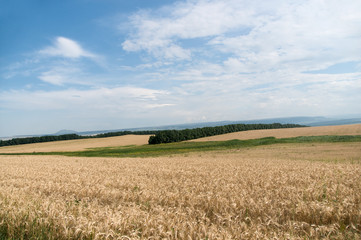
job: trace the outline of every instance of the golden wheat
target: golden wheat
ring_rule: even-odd
[[[333,144],[297,144],[265,146],[242,150],[190,154],[182,156],[134,159],[86,158],[74,158],[58,156],[0,156],[0,230],[5,228],[9,238],[18,238],[30,236],[59,239],[239,239],[360,239],[361,223],[361,143],[335,143]]]
[[[190,141],[223,141],[235,139],[245,140],[250,139],[254,139],[266,137],[286,138],[302,136],[311,136],[334,135],[361,135],[361,124],[355,124],[351,125],[330,126],[310,127],[295,128],[275,129],[253,130],[232,133],[214,136],[197,139]]]
[[[48,152],[71,151],[79,151],[84,150],[89,148],[104,147],[111,147],[131,145],[143,145],[148,143],[149,135],[124,135],[126,136],[121,136],[102,138],[81,139],[73,140],[60,141],[39,143],[19,145],[12,146],[0,147],[0,153],[12,153],[35,152]]]

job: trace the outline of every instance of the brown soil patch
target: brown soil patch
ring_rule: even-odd
[[[149,135],[127,135],[123,136],[111,137],[105,138],[83,139],[72,140],[51,142],[30,144],[12,146],[2,147],[0,149],[0,153],[10,153],[33,152],[42,152],[65,151],[79,151],[84,150],[88,148],[105,147],[125,146],[130,145],[143,145],[148,143]]]
[[[302,136],[310,136],[333,135],[361,135],[361,124],[355,124],[351,125],[331,126],[311,127],[297,128],[277,129],[255,130],[245,131],[226,134],[208,137],[197,139],[191,141],[223,141],[237,139],[241,140],[254,139],[266,137],[286,138]]]

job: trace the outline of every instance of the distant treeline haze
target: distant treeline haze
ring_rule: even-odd
[[[75,134],[71,134],[59,135],[60,136],[53,135],[37,137],[16,138],[9,140],[0,140],[0,146],[7,146],[25,144],[46,142],[66,140],[80,139],[93,138],[103,138],[107,137],[120,136],[132,134],[137,135],[151,135],[156,134],[149,138],[149,144],[155,144],[177,142],[205,137],[241,131],[264,129],[292,128],[299,127],[304,127],[306,126],[295,124],[286,124],[274,123],[272,124],[235,124],[222,126],[210,127],[197,128],[193,129],[177,130],[145,131],[127,131],[113,132],[100,134],[93,136],[83,136]]]

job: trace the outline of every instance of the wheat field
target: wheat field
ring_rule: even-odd
[[[254,147],[246,149],[211,152],[201,152],[153,158],[90,158],[55,156],[0,156],[0,235],[0,239],[90,239],[361,239],[361,143],[319,143],[317,144],[283,144]]]
[[[111,147],[131,145],[143,145],[148,143],[149,135],[126,135],[122,136],[102,138],[81,139],[61,141],[49,142],[29,144],[0,147],[0,153],[9,153],[44,152],[48,152],[71,151],[79,151],[91,148],[102,147]]]
[[[361,124],[353,124],[351,125],[328,126],[308,127],[295,128],[273,129],[255,130],[238,132],[208,137],[192,140],[197,142],[202,141],[223,141],[235,139],[243,140],[252,139],[262,138],[266,137],[287,138],[302,136],[311,136],[334,135],[361,135]]]

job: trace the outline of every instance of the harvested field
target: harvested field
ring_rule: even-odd
[[[121,136],[102,138],[81,139],[62,141],[50,142],[30,144],[18,145],[12,146],[0,147],[0,153],[10,153],[33,152],[44,152],[75,151],[79,151],[84,150],[89,148],[104,147],[110,147],[132,145],[143,145],[148,143],[149,135],[124,135],[126,136]]]
[[[232,133],[214,136],[197,139],[192,141],[223,141],[235,139],[243,140],[260,138],[267,137],[286,138],[302,136],[311,136],[334,135],[361,135],[361,124],[355,124],[351,125],[331,126],[312,127],[298,128],[276,129],[255,130],[239,132]]]
[[[248,149],[213,152],[202,152],[153,158],[89,158],[54,156],[0,156],[0,169],[4,172],[0,176],[0,236],[8,236],[14,239],[28,238],[45,239],[134,239],[334,239],[360,239],[361,227],[361,143],[347,143],[287,144],[253,147]]]

